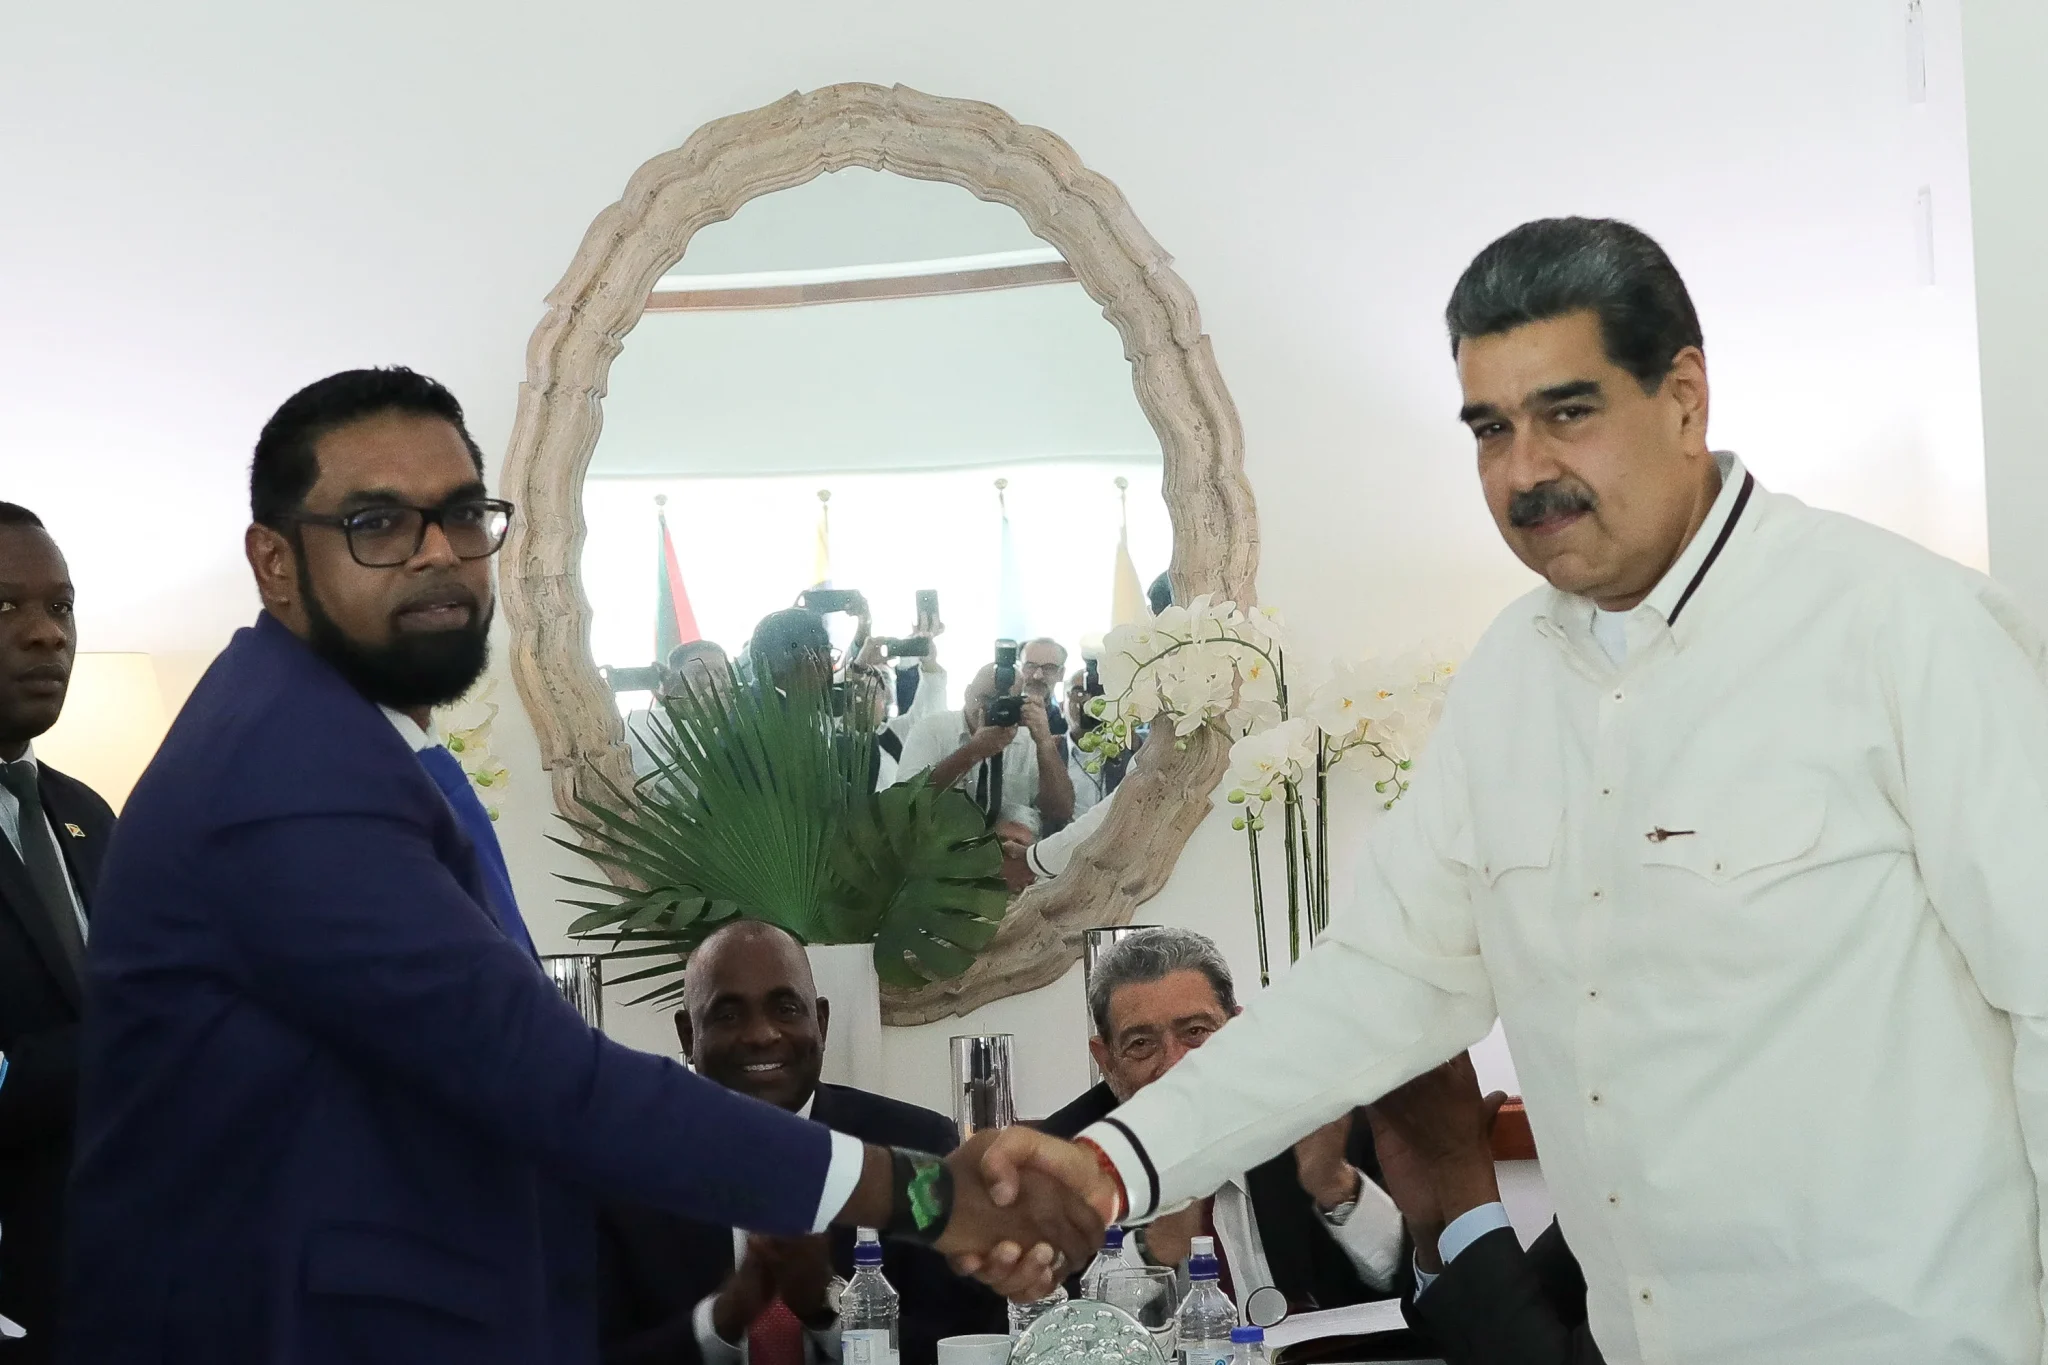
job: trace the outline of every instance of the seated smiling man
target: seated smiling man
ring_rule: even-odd
[[[838,1360],[837,1287],[852,1274],[853,1230],[796,1238],[770,1238],[636,1206],[604,1209],[600,1238],[603,1360],[609,1365],[820,1365]],[[818,997],[806,953],[786,931],[762,923],[742,920],[716,931],[692,954],[686,974],[685,1008],[675,1016],[683,1052],[701,1076],[864,1141],[944,1153],[959,1145],[953,1122],[926,1109],[820,1080],[830,1003]],[[955,1276],[942,1256],[924,1247],[887,1242],[883,1271],[902,1297],[899,1341],[903,1365],[933,1365],[937,1340],[950,1335],[1004,1331],[1007,1317],[1001,1300],[978,1283]]]
[[[1139,1228],[1133,1238],[1148,1263],[1180,1266],[1194,1235],[1214,1235],[1224,1267],[1224,1286],[1244,1313],[1249,1296],[1264,1285],[1279,1288],[1292,1310],[1325,1309],[1399,1296],[1406,1286],[1408,1265],[1401,1214],[1382,1187],[1370,1127],[1361,1109],[1319,1130],[1287,1152],[1226,1182],[1213,1196]],[[1089,1045],[1105,1080],[1038,1126],[1055,1135],[1070,1138],[1164,1074],[1240,1012],[1228,966],[1212,941],[1188,930],[1160,926],[1116,942],[1096,963],[1087,993],[1097,1035]]]

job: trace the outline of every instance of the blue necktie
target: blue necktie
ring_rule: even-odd
[[[488,906],[508,938],[537,956],[536,949],[518,910],[508,870],[490,816],[473,789],[469,777],[449,750],[439,745],[418,751],[418,758],[445,797],[476,849]]]

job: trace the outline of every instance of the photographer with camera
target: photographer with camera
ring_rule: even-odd
[[[1056,643],[1035,641],[1025,652],[1021,671],[1019,647],[1012,641],[997,641],[996,662],[981,669],[967,689],[964,709],[930,715],[914,727],[905,742],[899,769],[905,776],[930,770],[934,787],[958,786],[976,800],[993,824],[1004,821],[1020,826],[1033,838],[1054,832],[1073,818],[1074,790],[1043,694],[1020,689],[1022,672],[1040,673],[1049,662],[1056,681],[1061,661]]]

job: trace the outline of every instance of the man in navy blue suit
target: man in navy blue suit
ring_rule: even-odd
[[[514,509],[485,495],[481,458],[452,395],[433,381],[399,369],[344,372],[300,391],[267,423],[255,450],[247,553],[265,609],[209,669],[130,799],[101,879],[89,959],[77,1150],[67,1233],[67,1358],[77,1365],[584,1365],[597,1359],[592,1196],[625,1199],[771,1234],[811,1234],[834,1222],[875,1226],[968,1259],[1013,1297],[1041,1291],[1092,1251],[1100,1218],[1047,1183],[1021,1189],[1017,1208],[995,1206],[972,1143],[948,1160],[863,1144],[610,1042],[578,1018],[539,969],[489,820],[450,755],[427,737],[431,708],[463,695],[485,667],[493,597],[489,568]]]

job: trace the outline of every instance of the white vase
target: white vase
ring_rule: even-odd
[[[830,1015],[822,1077],[825,1081],[877,1092],[884,1087],[879,987],[871,943],[807,947],[819,995],[830,1002]]]

